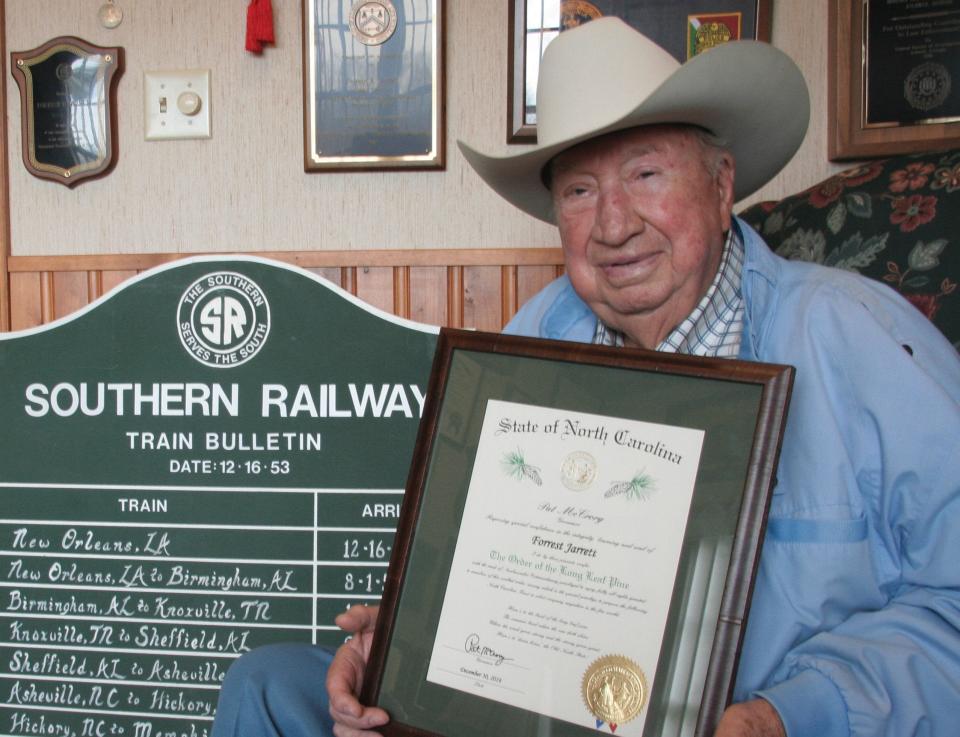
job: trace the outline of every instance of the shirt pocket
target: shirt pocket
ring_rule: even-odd
[[[868,533],[867,521],[865,517],[846,519],[818,519],[773,517],[768,520],[766,535],[770,541],[785,543],[856,543],[865,541]]]
[[[761,567],[767,596],[783,597],[778,604],[768,603],[776,608],[781,608],[780,614],[793,621],[798,628],[792,636],[797,639],[803,639],[817,631],[834,627],[846,619],[854,612],[882,606],[886,600],[879,587],[867,517],[859,515],[851,517],[771,517],[768,522]]]

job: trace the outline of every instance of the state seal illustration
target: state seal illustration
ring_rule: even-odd
[[[180,340],[185,350],[196,360],[210,367],[225,368],[240,365],[250,360],[263,348],[270,330],[270,307],[263,290],[251,279],[237,272],[221,271],[207,274],[193,282],[182,295],[177,309],[177,326]]]
[[[572,491],[582,491],[588,488],[596,478],[597,472],[597,463],[592,455],[584,451],[573,451],[563,459],[560,470],[561,480],[564,486]]]
[[[369,46],[374,46],[383,44],[392,36],[397,26],[398,18],[396,9],[390,0],[358,0],[351,9],[349,19],[349,27],[355,38],[362,43]]]

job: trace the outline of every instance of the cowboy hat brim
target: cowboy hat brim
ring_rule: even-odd
[[[518,154],[497,157],[485,155],[459,140],[458,144],[466,159],[486,183],[516,207],[546,222],[555,222],[551,196],[543,181],[543,169],[552,158],[563,151],[592,138],[637,126],[657,124],[690,124],[706,129],[724,142],[736,160],[734,199],[743,199],[773,178],[793,156],[806,134],[809,117],[809,96],[803,76],[790,57],[768,44],[751,40],[722,44],[678,66],[653,92],[643,97],[626,115],[614,113],[606,124],[592,124],[586,132],[571,126],[570,134]],[[604,22],[597,19],[583,28]]]

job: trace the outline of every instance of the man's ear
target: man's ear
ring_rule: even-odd
[[[718,193],[721,209],[721,215],[724,231],[729,230],[734,204],[735,161],[731,153],[725,151],[720,154],[716,167],[715,182]]]

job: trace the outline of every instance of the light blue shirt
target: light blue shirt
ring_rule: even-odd
[[[960,716],[960,356],[936,328],[888,286],[847,272],[778,258],[746,224],[738,220],[745,246],[742,288],[746,311],[739,358],[793,365],[797,372],[734,696],[737,702],[760,694],[777,708],[790,737],[957,735]],[[527,302],[504,332],[589,343],[593,338],[597,319],[563,276]]]

